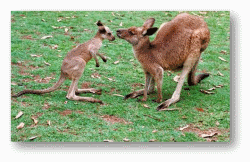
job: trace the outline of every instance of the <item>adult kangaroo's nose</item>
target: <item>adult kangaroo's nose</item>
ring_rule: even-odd
[[[116,35],[120,38],[121,38],[121,30],[119,29],[116,31]]]

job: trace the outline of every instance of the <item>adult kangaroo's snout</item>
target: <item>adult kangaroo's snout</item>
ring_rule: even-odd
[[[121,34],[121,30],[119,28],[116,32],[117,36],[120,38]]]
[[[118,29],[116,32],[116,33],[119,38],[123,38],[127,36],[126,35],[127,30],[125,29]]]

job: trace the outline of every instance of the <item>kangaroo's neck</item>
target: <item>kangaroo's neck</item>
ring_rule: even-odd
[[[134,52],[139,53],[146,51],[144,50],[149,51],[151,46],[150,43],[149,37],[145,37],[141,39],[138,44],[134,45],[133,48]]]
[[[96,52],[101,48],[103,39],[100,35],[99,31],[89,42],[88,48],[95,51]]]
[[[100,32],[98,31],[94,37],[93,39],[97,39],[102,41],[103,39]]]

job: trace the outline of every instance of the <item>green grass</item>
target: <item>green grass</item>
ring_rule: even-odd
[[[72,81],[67,80],[58,90],[48,94],[38,95],[27,95],[11,100],[11,141],[21,141],[30,142],[29,137],[38,136],[32,141],[39,142],[101,142],[108,139],[117,142],[123,142],[124,137],[133,142],[147,142],[153,138],[160,142],[196,142],[207,141],[199,136],[197,132],[191,130],[190,132],[180,131],[179,128],[187,125],[191,125],[201,131],[216,129],[222,133],[215,136],[214,142],[230,142],[230,136],[230,40],[230,12],[210,12],[202,13],[194,11],[188,13],[203,16],[209,27],[211,34],[211,40],[209,45],[202,55],[203,62],[200,62],[197,71],[200,72],[204,70],[210,73],[210,77],[204,80],[200,84],[190,87],[185,81],[181,95],[181,100],[177,103],[170,106],[170,108],[182,108],[178,111],[156,111],[157,103],[151,101],[157,97],[156,93],[149,95],[147,101],[143,103],[133,99],[126,100],[113,94],[125,95],[142,87],[133,87],[134,83],[144,83],[144,73],[139,63],[134,57],[130,44],[123,40],[117,38],[114,42],[104,41],[100,51],[110,58],[106,64],[100,60],[100,68],[95,67],[95,63],[92,59],[87,65],[78,86],[86,82],[90,83],[90,87],[104,90],[102,95],[82,94],[84,96],[92,96],[101,100],[106,104],[104,105],[66,100],[66,90]],[[156,18],[155,27],[159,27],[161,23],[172,20],[179,12],[151,11],[144,12],[132,11],[115,12],[71,11],[45,12],[29,11],[12,11],[11,16],[11,83],[11,92],[15,93],[24,89],[40,89],[52,86],[59,78],[62,60],[73,47],[92,38],[97,30],[96,21],[100,20],[114,32],[119,28],[126,28],[132,26],[141,26],[146,19],[152,17]],[[176,87],[173,77],[180,72],[176,72],[171,75],[164,74],[163,89],[163,100],[170,98]],[[111,115],[131,123],[111,123],[102,119],[104,115]],[[215,94],[210,95],[201,93],[200,89],[207,89],[223,83],[223,88],[214,89]],[[48,83],[38,83],[34,81],[36,77],[44,78],[53,77]],[[64,35],[64,28],[55,30],[52,26],[60,27],[65,26],[69,29],[69,35]],[[37,116],[38,124],[35,126],[31,116]],[[25,123],[24,128],[20,129],[15,128],[21,122]],[[25,113],[20,118],[14,119],[19,111]],[[100,74],[100,79],[90,77],[94,73]],[[68,115],[61,115],[66,109],[71,111]],[[44,39],[40,38],[51,34],[52,38]],[[147,104],[151,109],[145,108],[142,104]],[[227,62],[222,61],[217,57],[223,57]],[[53,45],[58,45],[58,49],[52,49]],[[40,57],[34,57],[30,55],[43,55]],[[218,71],[225,75],[220,77]],[[119,59],[118,65],[113,63]],[[46,125],[49,119],[51,125]],[[50,66],[46,65],[44,61],[48,62]],[[189,86],[190,90],[183,90]],[[200,108],[205,111],[196,111]],[[155,35],[149,39],[154,40]],[[111,77],[114,81],[107,79]],[[119,26],[122,21],[123,26]],[[227,51],[223,55],[222,51]],[[49,108],[44,107],[49,104]],[[153,133],[153,129],[158,131]],[[61,18],[60,22],[56,21]]]

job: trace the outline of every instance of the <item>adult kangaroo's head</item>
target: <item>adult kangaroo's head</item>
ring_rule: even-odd
[[[157,27],[151,27],[154,25],[155,19],[153,18],[149,18],[151,19],[146,20],[143,26],[141,27],[136,27],[134,26],[127,29],[119,29],[116,31],[119,38],[124,39],[133,45],[133,46],[136,45],[143,39],[147,36],[153,35],[158,29]]]

